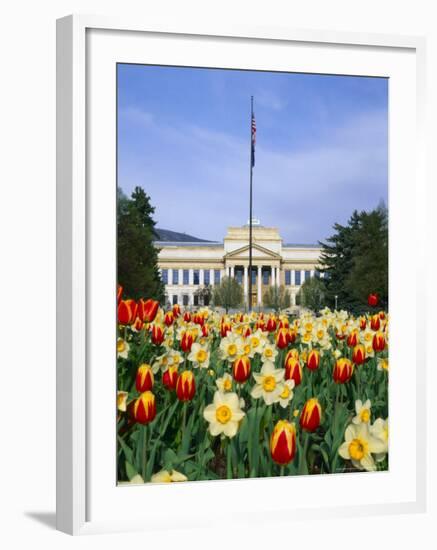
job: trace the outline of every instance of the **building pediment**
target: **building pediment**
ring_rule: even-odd
[[[261,246],[257,244],[252,244],[252,259],[265,259],[267,258],[276,260],[280,260],[281,256],[273,251]],[[249,257],[249,244],[226,254],[224,259],[230,259],[234,260],[238,259],[247,260]]]

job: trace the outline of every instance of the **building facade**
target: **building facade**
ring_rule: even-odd
[[[158,241],[154,244],[159,248],[159,266],[166,291],[166,298],[169,303],[190,306],[196,306],[202,303],[201,289],[208,285],[212,287],[220,283],[224,276],[234,277],[243,287],[246,304],[248,300],[249,274],[249,225],[239,227],[229,227],[223,242],[176,242]],[[253,223],[252,267],[252,307],[262,306],[263,294],[270,285],[284,285],[290,292],[291,304],[295,305],[297,292],[304,281],[311,277],[318,276],[319,259],[321,251],[320,246],[310,245],[284,244],[278,229]]]

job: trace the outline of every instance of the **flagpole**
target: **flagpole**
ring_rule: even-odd
[[[252,219],[253,215],[252,211],[253,205],[252,186],[253,178],[253,154],[254,156],[253,130],[252,126],[253,122],[253,96],[251,96],[251,107],[250,130],[250,188],[249,211],[249,273],[248,296],[248,311],[250,312],[252,309]]]

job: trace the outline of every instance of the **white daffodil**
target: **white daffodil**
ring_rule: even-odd
[[[191,353],[187,356],[189,361],[193,362],[193,367],[197,369],[197,367],[206,369],[209,367],[210,355],[208,349],[202,346],[198,343],[194,343],[191,348]]]
[[[153,362],[152,366],[152,370],[154,374],[157,374],[160,369],[164,372],[168,370],[169,366],[169,355],[168,353],[164,353],[164,354],[156,358]]]
[[[126,412],[127,408],[127,404],[128,392],[124,391],[117,391],[117,409],[122,412]]]
[[[235,393],[223,393],[217,390],[214,395],[213,402],[204,409],[203,414],[204,418],[209,422],[209,431],[212,436],[216,436],[223,433],[227,437],[231,438],[235,436],[238,430],[239,423],[246,414],[241,410],[238,395]]]
[[[267,337],[265,333],[259,329],[256,331],[247,338],[250,344],[251,349],[249,354],[246,354],[252,358],[257,354],[262,354],[265,345],[267,341]]]
[[[370,433],[368,422],[359,424],[351,424],[346,428],[345,435],[345,441],[340,447],[338,451],[341,457],[346,460],[351,460],[354,467],[360,470],[375,471],[376,469],[375,461],[371,453],[378,454],[384,452],[385,446],[383,441]]]
[[[295,387],[295,383],[294,380],[286,380],[283,384],[282,391],[280,395],[279,396],[279,403],[281,407],[286,408],[293,397],[293,388]]]
[[[232,390],[233,379],[231,375],[227,373],[224,374],[224,375],[216,380],[216,385],[219,390],[220,391],[224,393]]]
[[[261,361],[264,363],[274,362],[275,359],[278,354],[278,351],[275,345],[271,343],[266,343],[262,351],[261,357]]]
[[[170,367],[178,367],[184,360],[181,353],[179,351],[175,350],[170,350],[172,351],[169,351],[167,356],[168,358],[167,368]]]
[[[379,371],[383,371],[388,372],[389,368],[389,363],[388,358],[378,358],[377,361],[377,370]]]
[[[131,480],[126,482],[118,482],[119,487],[120,486],[124,486],[134,484],[144,484],[144,481],[140,474],[135,474],[137,475],[133,476]]]
[[[180,482],[187,481],[187,477],[183,474],[174,470],[169,471],[165,470],[161,470],[161,471],[151,476],[151,483],[163,483]]]
[[[127,359],[130,347],[128,343],[123,339],[122,338],[118,338],[117,343],[117,357],[121,357],[122,358]]]
[[[375,458],[378,462],[383,460],[388,451],[388,419],[385,420],[381,418],[375,420],[374,424],[370,426],[370,433],[375,437],[382,441],[384,445],[384,449],[379,453],[375,453]]]
[[[371,415],[371,402],[368,398],[364,403],[360,400],[355,400],[355,406],[356,416],[352,420],[353,424],[369,423]]]
[[[279,397],[283,390],[284,385],[283,381],[285,373],[285,369],[275,369],[274,364],[270,361],[265,361],[259,373],[253,373],[256,383],[251,392],[251,396],[256,399],[262,397],[267,406],[279,401]]]
[[[221,340],[220,345],[221,358],[231,362],[235,360],[238,356],[243,354],[243,339],[238,335],[232,333],[228,333],[226,337]]]

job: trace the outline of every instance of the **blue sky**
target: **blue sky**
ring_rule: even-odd
[[[254,215],[266,226],[278,227],[285,243],[315,243],[331,235],[334,222],[345,223],[354,209],[373,209],[382,199],[387,203],[388,185],[388,81],[380,78],[145,66],[119,64],[118,69],[118,184],[128,196],[136,185],[142,186],[151,198],[158,227],[188,233],[198,237],[221,241],[229,225],[244,225],[248,219],[250,133],[250,96],[254,95],[254,107],[257,129],[256,162],[254,169]]]

